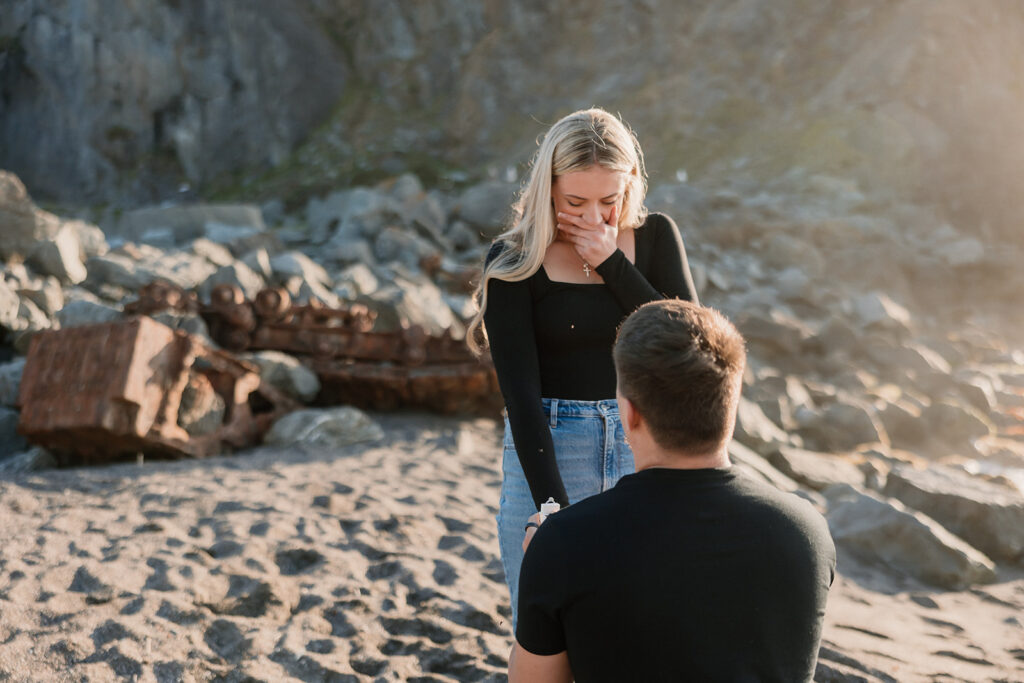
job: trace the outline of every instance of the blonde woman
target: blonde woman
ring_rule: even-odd
[[[618,324],[639,305],[667,297],[698,302],[681,237],[673,221],[663,214],[648,214],[644,206],[646,177],[639,143],[622,121],[600,108],[572,113],[554,124],[545,136],[532,163],[529,181],[517,202],[511,227],[496,239],[488,255],[477,294],[478,314],[470,324],[469,345],[479,352],[478,333],[483,322],[483,342],[489,345],[506,407],[502,490],[497,519],[502,560],[510,592],[514,627],[517,610],[518,581],[527,521],[549,497],[565,506],[610,488],[619,478],[634,471],[633,456],[625,440],[615,399],[616,379],[611,352]]]

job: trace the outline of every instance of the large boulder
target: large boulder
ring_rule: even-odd
[[[459,197],[454,208],[455,212],[461,220],[483,233],[486,239],[492,239],[505,230],[511,215],[511,207],[519,188],[517,184],[498,181],[487,181],[467,188]]]
[[[26,256],[35,248],[38,242],[51,239],[57,234],[61,225],[60,220],[51,213],[38,209],[31,199],[24,185],[16,175],[7,171],[0,170],[0,259],[5,260],[15,255]]]
[[[238,287],[247,299],[254,300],[259,292],[266,287],[266,281],[241,261],[236,261],[231,264],[218,269],[205,280],[199,287],[199,296],[202,301],[209,301],[212,289],[219,285],[229,285]]]
[[[384,435],[379,425],[363,412],[350,406],[343,406],[327,409],[307,409],[291,412],[278,419],[264,437],[264,444],[282,446],[303,445],[321,449],[332,450],[356,443],[381,440]]]
[[[911,317],[909,312],[906,308],[894,301],[884,293],[875,291],[860,295],[849,301],[849,307],[855,320],[863,327],[902,332],[909,331]]]
[[[947,444],[954,448],[968,444],[972,440],[992,434],[996,430],[988,417],[969,404],[959,404],[949,400],[939,400],[922,409],[921,419],[934,439]]]
[[[32,447],[26,450],[9,456],[0,461],[0,474],[26,473],[49,468],[57,465],[57,460],[50,452],[41,447]]]
[[[409,325],[419,325],[430,335],[439,335],[446,330],[451,330],[454,335],[458,336],[464,333],[464,326],[445,302],[441,290],[426,277],[407,275],[394,275],[392,285],[382,287],[367,297],[360,297],[359,301],[377,312],[378,316],[374,328],[379,331],[393,331]]]
[[[270,258],[270,264],[274,275],[281,283],[293,277],[299,277],[308,282],[315,283],[330,289],[333,285],[330,277],[324,267],[315,262],[309,256],[298,251],[289,251]]]
[[[306,208],[306,218],[310,229],[312,241],[319,243],[327,241],[336,244],[366,237],[372,237],[385,227],[402,225],[404,221],[402,208],[398,201],[381,191],[365,187],[356,187],[333,193],[322,199],[311,199]]]
[[[791,447],[783,446],[768,455],[768,462],[781,472],[796,481],[813,489],[821,491],[835,484],[846,484],[859,488],[865,484],[865,475],[856,464],[838,455],[809,451]]]
[[[90,258],[86,264],[88,275],[84,285],[95,291],[106,285],[122,288],[135,293],[144,285],[157,280],[165,280],[186,289],[192,289],[199,286],[216,271],[216,267],[204,257],[183,251],[167,252],[149,245],[129,243],[104,255]]]
[[[995,580],[995,566],[992,560],[951,533],[925,514],[908,509],[897,501],[886,501],[869,494],[857,491],[848,485],[838,484],[824,491],[829,503],[827,518],[833,539],[838,546],[861,560],[874,565],[882,565],[938,587],[953,590],[961,590],[977,583],[987,583]]]
[[[20,304],[20,299],[16,290],[9,285],[1,276],[0,279],[0,327],[9,330],[17,329]]]
[[[890,471],[884,490],[885,495],[897,498],[908,506],[921,511],[941,523],[948,529],[993,558],[1024,565],[1024,495],[1009,488],[996,485],[956,470],[936,465],[923,470],[902,466]]]

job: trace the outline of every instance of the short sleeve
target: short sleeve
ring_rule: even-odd
[[[566,598],[568,564],[565,544],[558,532],[557,526],[549,521],[539,528],[525,554],[520,573],[518,607],[518,620],[515,634],[517,642],[525,649],[534,654],[546,656],[560,653],[567,649],[564,629],[560,617]]]

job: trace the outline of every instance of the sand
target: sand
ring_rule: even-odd
[[[0,681],[278,681],[503,681],[509,646],[507,594],[503,583],[494,522],[500,486],[500,434],[496,422],[417,415],[375,415],[388,434],[383,442],[333,451],[264,449],[199,461],[147,462],[43,472],[0,478]],[[821,680],[963,681],[1024,681],[1024,572],[1003,572],[998,583],[962,592],[938,592],[840,555],[840,572],[830,597],[821,658]]]

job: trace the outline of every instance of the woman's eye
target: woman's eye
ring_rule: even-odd
[[[615,205],[617,202],[617,200],[614,200],[610,201],[604,201],[602,202],[604,205],[611,206]]]
[[[567,200],[569,205],[573,207],[578,207],[582,206],[582,202],[578,203],[576,203]]]

